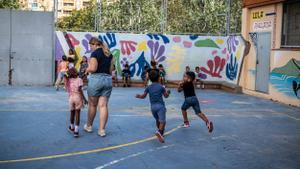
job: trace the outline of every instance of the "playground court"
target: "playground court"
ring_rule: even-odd
[[[169,98],[165,99],[167,107],[167,132],[166,141],[163,145],[154,137],[155,127],[154,120],[150,113],[149,102],[148,98],[141,100],[134,98],[135,94],[143,92],[144,88],[114,88],[109,104],[109,119],[107,127],[107,137],[103,138],[98,136],[96,132],[98,128],[98,113],[93,127],[94,133],[87,133],[82,130],[86,121],[87,107],[81,112],[80,137],[75,139],[67,130],[68,110],[67,93],[62,90],[57,92],[51,87],[15,87],[1,86],[0,91],[0,168],[7,169],[18,168],[27,169],[64,169],[68,168],[89,169],[95,168],[150,169],[162,168],[167,169],[200,168],[219,169],[223,168],[250,169],[254,168],[293,169],[299,169],[300,163],[300,109],[275,102],[242,94],[236,94],[218,90],[196,90],[203,111],[214,123],[215,128],[212,134],[209,134],[203,122],[196,118],[192,110],[188,110],[191,121],[191,127],[186,129],[177,127],[182,123],[180,109],[184,97],[173,88]]]

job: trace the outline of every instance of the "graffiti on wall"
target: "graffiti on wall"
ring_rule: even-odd
[[[293,58],[288,61],[284,66],[276,68],[273,69],[270,74],[270,82],[273,87],[279,92],[284,94],[287,96],[300,99],[300,61],[297,60]]]
[[[187,65],[194,69],[197,65],[201,70],[201,76],[203,80],[212,81],[225,81],[236,84],[239,76],[240,65],[243,59],[243,55],[245,44],[242,38],[238,36],[230,36],[224,37],[220,36],[174,35],[152,34],[136,34],[114,33],[102,33],[80,32],[67,32],[68,41],[71,43],[78,57],[76,67],[79,68],[82,56],[86,56],[89,57],[92,52],[88,43],[92,36],[97,37],[109,47],[114,57],[117,72],[121,72],[125,64],[128,64],[133,79],[140,79],[140,75],[144,70],[144,66],[149,66],[150,61],[154,60],[165,67],[167,75],[167,79],[172,80],[181,80],[184,70]],[[62,54],[67,54],[69,46],[65,37],[62,32],[56,32],[56,60],[59,61]]]

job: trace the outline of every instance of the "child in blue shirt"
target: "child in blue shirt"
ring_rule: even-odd
[[[158,130],[155,134],[160,142],[164,144],[164,133],[166,122],[166,109],[164,101],[162,97],[163,95],[166,99],[169,95],[170,91],[166,91],[166,90],[159,82],[159,72],[155,70],[151,70],[149,73],[149,77],[152,84],[147,87],[142,95],[138,94],[137,93],[136,98],[144,99],[147,95],[149,92],[151,107],[152,114],[156,121],[156,125]]]
[[[180,83],[178,87],[178,92],[184,91],[185,100],[181,108],[184,122],[182,126],[186,128],[190,126],[189,121],[187,115],[187,109],[191,107],[193,107],[194,110],[196,115],[202,119],[205,123],[210,133],[213,131],[213,123],[210,121],[208,119],[202,111],[201,111],[199,102],[197,97],[195,94],[194,86],[193,82],[195,79],[195,73],[193,72],[187,71],[184,76],[184,78],[183,82]]]

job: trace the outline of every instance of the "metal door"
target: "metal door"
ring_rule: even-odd
[[[268,93],[269,79],[270,59],[271,39],[271,33],[267,32],[263,32],[265,33],[257,33],[257,42],[256,61],[256,76],[255,87],[256,91],[267,93]]]

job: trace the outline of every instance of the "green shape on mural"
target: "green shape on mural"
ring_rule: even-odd
[[[204,39],[206,40],[199,40],[195,42],[195,46],[198,47],[206,47],[219,48],[220,50],[220,48],[213,40],[209,39]]]
[[[293,58],[294,59],[292,59],[285,65],[281,67],[275,68],[272,70],[272,73],[277,73],[289,76],[293,76],[296,77],[300,76],[300,61],[297,61],[297,60]]]
[[[117,73],[121,73],[122,71],[122,69],[120,63],[120,50],[118,49],[114,49],[112,52],[113,58],[114,56],[115,63],[114,63],[116,67],[117,71]]]

